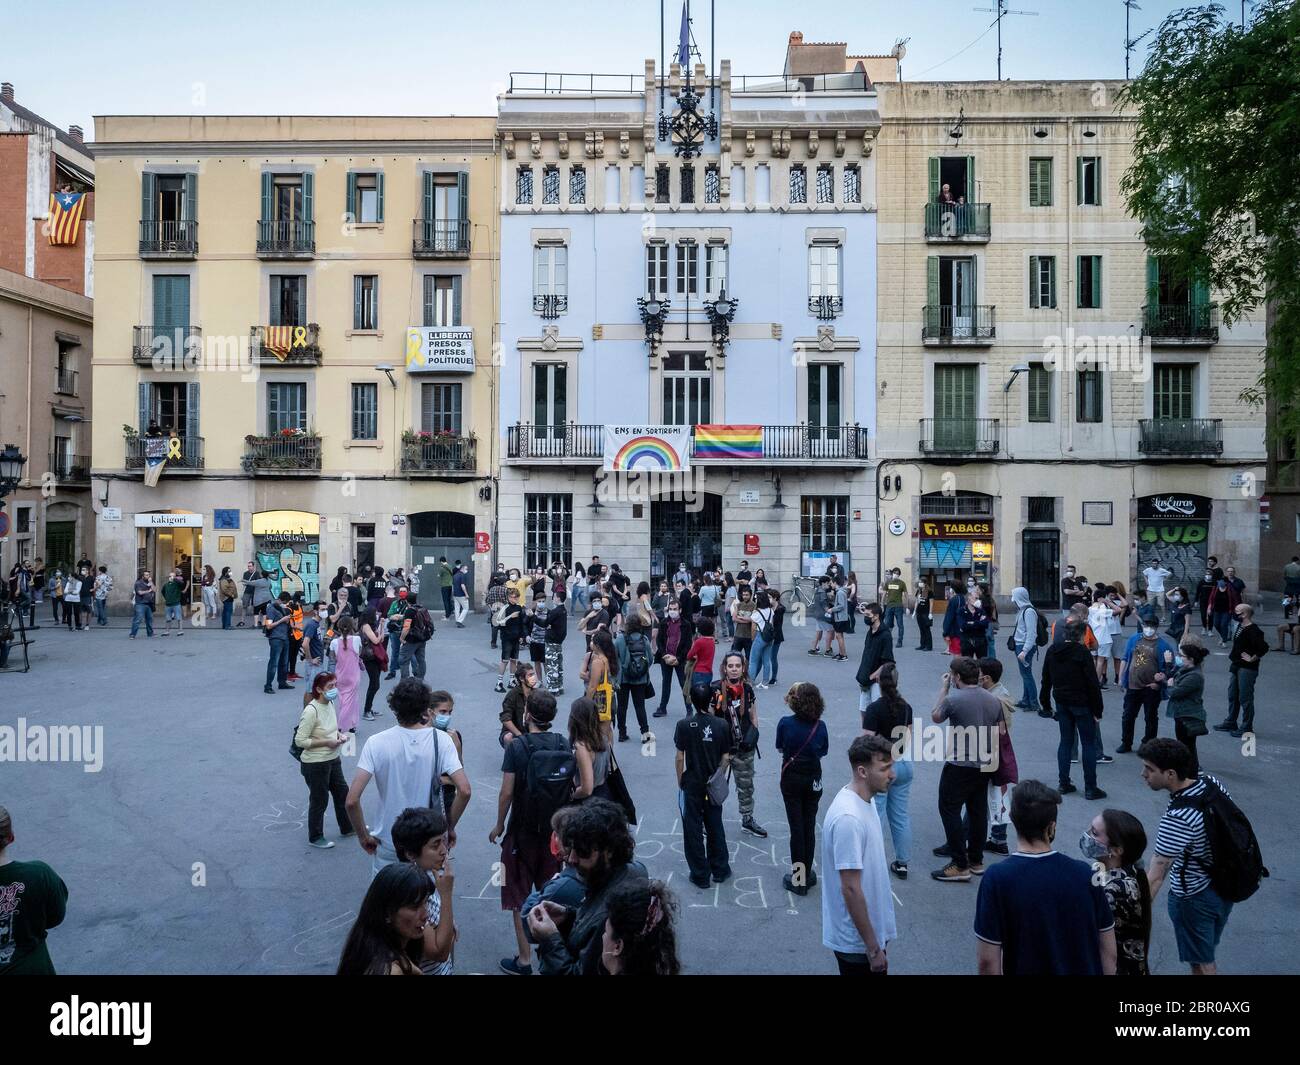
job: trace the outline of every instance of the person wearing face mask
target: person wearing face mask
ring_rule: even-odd
[[[1061,593],[1060,608],[1064,616],[1077,604],[1088,605],[1088,591],[1085,582],[1078,578],[1076,566],[1070,565],[1061,581]]]
[[[1200,619],[1202,637],[1208,638],[1210,634],[1211,617],[1210,610],[1210,600],[1215,588],[1216,580],[1213,573],[1208,568],[1195,588],[1195,598]]]
[[[919,644],[916,650],[925,651],[933,651],[932,632],[932,621],[928,586],[923,582],[919,582],[915,591],[915,606],[912,612],[918,629],[919,639]]]
[[[1270,649],[1264,632],[1253,620],[1253,608],[1246,604],[1238,604],[1235,609],[1237,624],[1232,640],[1230,655],[1230,670],[1228,692],[1228,717],[1215,727],[1215,731],[1227,731],[1235,738],[1253,732],[1255,704],[1254,694],[1261,659]]]
[[[1189,637],[1179,646],[1179,654],[1174,658],[1175,672],[1167,681],[1168,697],[1166,715],[1174,720],[1176,738],[1188,748],[1191,756],[1191,769],[1194,776],[1200,772],[1196,748],[1196,737],[1207,734],[1207,716],[1203,702],[1204,680],[1202,664],[1209,651],[1193,637]]]
[[[1152,906],[1150,888],[1141,860],[1147,845],[1147,837],[1139,820],[1127,811],[1107,809],[1094,818],[1080,838],[1079,845],[1084,858],[1092,863],[1108,902],[1115,922],[1116,958],[1116,976],[1149,976],[1147,959],[1152,919]]]
[[[730,651],[723,660],[721,678],[713,684],[712,714],[724,719],[731,730],[734,747],[731,764],[743,829],[760,838],[766,838],[769,833],[754,819],[754,766],[759,740],[758,717],[755,692],[750,682],[744,656]]]
[[[360,679],[364,671],[361,662],[362,639],[356,632],[355,621],[350,617],[344,617],[338,624],[338,635],[330,644],[331,655],[337,664],[337,686],[340,692],[338,700],[338,726],[345,732],[355,732],[360,715],[359,700]]]
[[[657,630],[655,645],[655,660],[661,669],[660,703],[652,717],[666,717],[671,693],[678,692],[682,694],[685,712],[689,715],[690,707],[685,704],[686,694],[686,664],[694,637],[694,630],[689,617],[683,617],[679,601],[671,597],[666,601],[664,617]]]
[[[340,838],[352,838],[355,834],[345,807],[348,789],[342,770],[339,748],[348,740],[346,734],[339,729],[336,710],[339,693],[334,674],[326,671],[316,675],[304,697],[304,705],[294,738],[294,745],[301,750],[300,769],[309,789],[307,828],[309,845],[318,849],[331,849],[335,844],[324,837],[324,814],[332,796]]]
[[[324,640],[324,632],[329,624],[329,615],[328,604],[318,600],[304,619],[302,634],[302,644],[304,667],[304,678],[310,686],[315,675],[321,670],[325,651]]]
[[[444,690],[431,691],[429,699],[430,722],[435,729],[443,733],[452,740],[457,756],[463,761],[463,738],[458,730],[451,728],[452,715],[454,710],[454,703],[452,695]],[[456,786],[450,775],[444,773],[440,776],[443,811],[450,811],[456,794]]]
[[[1191,611],[1191,603],[1186,589],[1182,587],[1176,587],[1166,594],[1170,607],[1170,624],[1166,631],[1169,636],[1176,641],[1181,641],[1187,630],[1187,620]]]
[[[1174,673],[1175,646],[1159,634],[1154,617],[1143,617],[1141,631],[1130,638],[1125,648],[1119,686],[1124,692],[1120,745],[1115,753],[1128,753],[1132,752],[1136,719],[1140,710],[1145,717],[1143,743],[1155,738],[1158,732],[1159,706],[1166,693],[1165,681]]]
[[[1221,648],[1226,646],[1231,637],[1231,631],[1233,615],[1240,602],[1240,597],[1235,587],[1224,574],[1216,578],[1209,599],[1209,612],[1212,622],[1212,627],[1218,636]]]

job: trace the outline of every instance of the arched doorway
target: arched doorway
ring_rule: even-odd
[[[653,582],[675,573],[679,563],[685,561],[688,569],[694,574],[717,568],[722,562],[722,495],[701,492],[692,503],[672,499],[651,501],[650,571]]]

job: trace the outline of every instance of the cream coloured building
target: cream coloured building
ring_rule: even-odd
[[[137,566],[164,573],[173,565],[226,567],[237,577],[253,557],[276,575],[275,587],[316,595],[340,567],[421,565],[442,555],[474,561],[475,534],[492,532],[495,454],[493,341],[498,182],[492,118],[198,117],[106,117],[96,118],[96,149],[103,159],[96,264],[98,283],[93,460],[100,559],[113,566],[124,593]],[[437,599],[436,568],[428,566],[423,589]],[[149,467],[167,458],[155,485]]]
[[[1133,122],[1116,108],[1121,82],[899,83],[878,84],[882,125],[877,154],[879,201],[877,425],[882,563],[933,585],[975,572],[1001,597],[1023,584],[1040,604],[1056,603],[1065,564],[1091,579],[1131,581],[1157,554],[1181,583],[1198,580],[1207,553],[1235,566],[1252,591],[1258,586],[1259,505],[1265,453],[1263,415],[1236,398],[1258,375],[1264,320],[1222,329],[1212,293],[1149,256],[1119,187],[1132,153]]]

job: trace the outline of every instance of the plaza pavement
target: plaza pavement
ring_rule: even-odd
[[[58,971],[68,973],[330,973],[369,879],[369,861],[354,841],[321,853],[305,845],[306,786],[287,751],[302,692],[262,693],[266,644],[254,630],[189,629],[184,637],[128,640],[122,618],[108,628],[75,634],[46,622],[34,636],[32,672],[0,674],[0,724],[103,726],[103,767],[90,774],[80,764],[0,764],[0,801],[12,811],[17,837],[13,857],[48,861],[70,886],[68,917],[48,941]],[[832,973],[834,960],[821,945],[821,883],[801,899],[782,890],[788,832],[778,788],[779,759],[772,747],[784,689],[798,679],[816,682],[826,695],[830,745],[821,815],[849,773],[844,751],[859,729],[856,671],[862,633],[849,637],[850,661],[837,663],[804,654],[812,632],[787,624],[778,689],[758,693],[762,738],[756,780],[757,818],[771,833],[766,841],[741,832],[733,794],[726,822],[734,875],[728,884],[703,892],[687,884],[673,778],[672,727],[682,711],[674,699],[670,718],[653,719],[656,745],[620,744],[616,749],[641,816],[637,854],[654,876],[669,879],[681,904],[680,953],[688,973]],[[1294,973],[1299,860],[1293,834],[1296,771],[1300,764],[1300,657],[1266,656],[1257,693],[1258,751],[1244,757],[1241,742],[1215,732],[1201,741],[1202,765],[1222,779],[1255,824],[1272,878],[1231,916],[1219,957],[1222,972]],[[491,691],[497,664],[482,613],[461,630],[443,621],[439,610],[426,681],[454,692],[473,794],[454,853],[458,973],[498,973],[497,960],[512,953],[515,940],[492,879],[500,848],[488,844],[500,779],[497,716],[501,697]],[[893,883],[900,939],[889,948],[891,973],[971,973],[976,966],[971,926],[978,884],[942,884],[930,880],[931,848],[943,841],[935,803],[940,764],[919,763],[910,797],[914,842],[910,879]],[[1135,755],[1098,769],[1108,800],[1088,803],[1078,793],[1065,798],[1056,841],[1063,852],[1077,858],[1079,833],[1104,805],[1127,809],[1142,819],[1151,840],[1166,797],[1144,787]],[[1021,776],[1055,784],[1056,723],[1020,713],[1012,730]],[[911,626],[899,658],[903,693],[926,721],[947,654],[915,652],[916,632]],[[1155,912],[1150,962],[1156,974],[1182,973],[1162,895]],[[1217,645],[1207,664],[1206,700],[1211,724],[1223,718],[1228,661]],[[568,675],[558,726],[579,689],[582,638],[572,632],[566,644]],[[1111,686],[1102,728],[1106,751],[1118,745],[1120,693]],[[382,700],[395,682],[385,682],[376,704],[385,714],[359,726],[358,741],[394,723]],[[1002,648],[1009,690],[1019,696],[1019,678]],[[326,812],[326,836],[337,837],[332,812]],[[343,762],[350,779],[356,753]]]

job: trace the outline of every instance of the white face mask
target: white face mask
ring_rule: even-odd
[[[1156,636],[1156,628],[1149,626],[1143,626],[1143,637],[1150,638]]]

